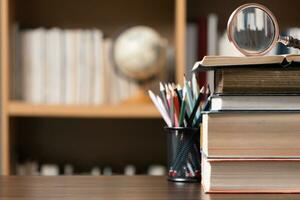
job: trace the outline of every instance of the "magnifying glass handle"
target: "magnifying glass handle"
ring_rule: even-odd
[[[294,38],[290,36],[280,36],[279,41],[280,42],[287,46],[287,47],[291,47],[295,48],[300,49],[300,40]]]

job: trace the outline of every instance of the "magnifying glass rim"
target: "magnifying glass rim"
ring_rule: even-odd
[[[227,28],[227,34],[230,42],[232,42],[237,49],[243,54],[247,56],[254,56],[263,55],[267,53],[274,47],[278,40],[279,36],[279,28],[278,23],[275,17],[271,11],[269,9],[262,5],[257,3],[249,3],[240,6],[232,13],[228,21]],[[262,10],[267,13],[273,22],[275,28],[275,32],[274,39],[270,46],[266,49],[260,52],[255,53],[251,53],[243,49],[241,49],[233,38],[234,38],[233,33],[233,25],[232,27],[233,21],[234,19],[239,12],[244,9],[248,8],[250,7],[254,7]]]

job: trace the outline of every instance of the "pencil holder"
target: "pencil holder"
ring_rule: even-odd
[[[168,154],[168,180],[172,181],[181,182],[199,182],[201,179],[201,167],[200,144],[200,132],[198,128],[190,128],[180,127],[176,128],[164,127],[167,132]]]

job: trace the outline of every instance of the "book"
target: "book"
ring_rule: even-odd
[[[203,120],[201,128],[201,142],[202,150],[208,157],[229,158],[285,158],[300,157],[300,136],[299,132],[300,128],[300,111],[225,111],[223,112],[209,112],[203,114]]]
[[[279,95],[215,95],[211,97],[211,111],[216,111],[237,110],[235,111],[242,110],[279,110],[300,110],[300,95],[283,95],[277,94]]]
[[[300,158],[292,159],[213,159],[203,156],[202,161],[202,184],[205,192],[208,193],[300,193]]]
[[[65,78],[65,88],[64,103],[67,104],[71,105],[76,103],[75,99],[76,97],[76,86],[75,88],[76,82],[76,32],[71,30],[66,30],[65,33],[65,42],[64,46],[65,46],[64,52],[65,50],[64,56],[65,54],[65,69],[66,73]]]
[[[207,55],[218,55],[218,50],[217,46],[218,42],[218,16],[215,14],[209,14],[207,17],[208,24],[207,33],[208,38],[207,39]],[[208,71],[207,74],[207,84],[211,86],[209,87],[213,90],[211,91],[213,94],[214,90],[214,72],[212,71]]]
[[[26,29],[19,32],[16,26],[12,37],[16,37],[16,44],[19,48],[12,53],[14,62],[12,62],[12,76],[10,79],[12,88],[11,97],[15,100],[23,100],[30,103],[63,104],[72,105],[76,104],[91,105],[117,104],[133,96],[137,90],[137,84],[125,77],[120,75],[115,68],[112,54],[113,44],[113,40],[107,37],[108,42],[104,46],[104,35],[102,31],[98,29],[66,29],[54,28],[48,29],[44,28],[32,29]]]
[[[38,28],[40,29],[25,31],[20,36],[23,41],[20,41],[21,49],[20,48],[21,53],[20,58],[21,56],[21,64],[23,67],[22,71],[23,71],[22,79],[23,81],[23,87],[22,92],[23,90],[22,98],[29,102],[34,103],[43,103],[45,99],[44,96],[44,86],[43,88],[45,77],[44,73],[46,69],[45,61],[45,31],[43,28]]]
[[[103,41],[103,33],[99,30],[93,30],[92,35],[93,33],[93,47],[94,61],[93,59],[94,65],[94,70],[91,74],[93,78],[92,89],[91,93],[93,97],[92,98],[92,103],[96,105],[98,105],[103,104],[105,100],[104,98],[105,94],[104,95],[105,85],[104,78],[105,74],[104,69],[104,62]]]
[[[90,33],[86,30],[82,30],[80,35],[79,44],[79,50],[80,54],[79,63],[78,83],[79,85],[79,104],[85,104],[85,105],[89,104],[90,92],[90,81],[89,83],[90,73],[90,55],[91,57],[90,50],[90,44],[91,46],[89,39]]]
[[[299,63],[300,61],[300,55],[294,54],[288,54],[284,55],[280,55],[262,56],[251,56],[247,57],[237,56],[205,56],[202,60],[195,63],[193,69],[193,71],[202,70],[210,70],[216,68],[220,68],[228,66],[233,67],[239,67],[246,68],[250,66],[254,66],[261,65],[265,66],[268,65],[286,66],[292,63]]]
[[[263,94],[261,93],[270,94],[285,94],[290,93],[294,94],[300,93],[300,70],[295,69],[285,70],[279,69],[277,68],[272,70],[264,68],[253,68],[249,67],[241,69],[227,69],[217,70],[215,73],[215,87],[214,89],[215,93],[232,94]]]
[[[57,104],[61,103],[62,97],[62,79],[64,79],[62,75],[63,64],[62,51],[63,53],[62,42],[62,32],[60,29],[56,28],[52,28],[47,32],[46,37],[46,47],[41,47],[40,46],[39,51],[42,49],[46,49],[46,58],[43,60],[46,60],[46,78],[45,76],[46,82],[45,86],[46,96],[46,102],[49,104]],[[34,79],[37,76],[33,76]]]
[[[196,23],[191,23],[191,22],[187,24],[186,33],[186,63],[185,74],[187,78],[187,79],[191,79],[192,75],[192,71],[191,70],[194,64],[198,59],[198,27]]]

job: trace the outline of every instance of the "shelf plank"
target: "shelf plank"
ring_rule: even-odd
[[[151,104],[127,105],[118,105],[114,106],[110,105],[106,106],[103,105],[99,106],[77,105],[55,105],[37,104],[33,104],[15,101],[11,101],[8,105],[8,110],[9,116],[36,117],[72,117],[101,118],[160,118],[159,114],[155,107]]]

